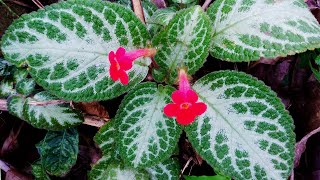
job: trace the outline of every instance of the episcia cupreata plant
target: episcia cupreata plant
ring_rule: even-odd
[[[92,0],[68,0],[51,5],[30,14],[23,15],[10,26],[2,38],[1,49],[6,60],[16,66],[15,72],[3,80],[0,87],[1,95],[8,98],[8,109],[10,113],[26,121],[35,127],[49,130],[44,140],[37,145],[41,158],[32,166],[35,177],[48,179],[48,174],[57,176],[65,174],[75,162],[77,151],[78,135],[76,130],[71,128],[83,122],[83,116],[62,101],[84,102],[109,100],[126,93],[115,117],[98,131],[94,139],[103,152],[103,156],[92,168],[89,174],[89,179],[123,179],[129,176],[138,179],[179,179],[179,164],[171,156],[175,150],[181,133],[185,131],[189,140],[199,155],[211,165],[217,173],[236,179],[287,179],[292,169],[295,138],[293,120],[273,91],[262,82],[247,74],[235,71],[222,71],[212,72],[192,83],[189,78],[202,67],[209,54],[218,59],[234,62],[255,61],[263,57],[272,58],[295,54],[320,47],[320,28],[318,23],[302,0],[215,0],[206,12],[200,6],[196,5],[177,11],[171,8],[157,9],[151,2],[143,2],[146,24],[142,23],[129,8],[115,3]],[[149,71],[156,82],[145,82]],[[36,83],[46,91],[39,92],[34,90]],[[62,159],[53,159],[58,154],[63,154]],[[58,101],[41,107],[47,101]],[[178,90],[175,89],[175,82],[179,82]]]

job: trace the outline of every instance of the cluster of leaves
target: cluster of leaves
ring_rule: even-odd
[[[210,73],[196,81],[191,88],[199,95],[199,100],[207,105],[207,111],[189,126],[183,127],[163,114],[163,107],[171,101],[170,95],[174,90],[178,69],[187,67],[188,73],[192,75],[203,66],[209,53],[214,57],[223,60],[237,62],[258,60],[262,57],[272,58],[285,56],[320,47],[320,26],[302,0],[265,1],[259,0],[216,0],[205,13],[200,6],[194,5],[189,1],[181,1],[183,9],[178,11],[174,8],[157,9],[151,2],[143,2],[146,24],[142,24],[130,9],[116,3],[84,0],[69,0],[52,5],[32,13],[21,16],[8,29],[2,39],[1,47],[6,60],[17,67],[17,72],[25,72],[20,79],[2,80],[0,88],[2,96],[8,97],[8,109],[10,113],[28,122],[37,128],[50,130],[43,141],[36,145],[42,158],[33,165],[34,174],[40,178],[48,178],[47,173],[51,175],[64,175],[75,162],[78,139],[76,130],[67,128],[75,126],[83,121],[81,116],[74,110],[62,104],[49,104],[39,107],[41,103],[60,99],[81,102],[108,100],[127,93],[120,106],[114,119],[101,128],[94,138],[104,155],[92,169],[88,176],[92,179],[122,179],[129,176],[138,179],[177,179],[179,171],[178,164],[171,156],[176,148],[180,135],[183,129],[196,151],[218,172],[236,179],[286,179],[292,168],[295,138],[292,119],[274,92],[260,81],[245,73],[233,71],[220,71]],[[152,76],[156,82],[141,82],[147,77],[152,60],[147,57],[138,58],[128,72],[130,80],[126,86],[110,78],[108,55],[109,51],[116,51],[120,46],[130,50],[139,49],[152,46],[157,48],[157,53],[154,59],[158,68],[151,68]],[[42,92],[34,91],[35,82],[46,90]],[[12,76],[6,73],[8,67],[4,64],[2,69],[3,75]],[[61,163],[64,158],[69,159],[65,164]],[[29,72],[32,78],[26,78]]]

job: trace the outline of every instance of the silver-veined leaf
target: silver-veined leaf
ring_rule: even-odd
[[[83,122],[83,118],[81,114],[67,106],[60,104],[38,105],[34,105],[35,103],[40,102],[46,102],[58,99],[47,92],[39,92],[34,97],[26,99],[23,109],[23,113],[25,120],[33,126],[37,128],[51,130],[60,130],[79,125]]]
[[[170,157],[176,146],[181,132],[181,128],[174,120],[167,117],[163,114],[163,107],[171,101],[170,95],[175,90],[172,87],[159,85],[159,87],[154,83],[144,83],[137,86],[126,95],[120,106],[115,119],[117,127],[117,145],[120,151],[120,156],[125,162],[127,164],[136,168],[140,168],[149,167],[157,164]]]
[[[42,166],[47,173],[51,175],[60,176],[66,174],[76,162],[78,153],[78,147],[79,139],[77,129],[72,128],[61,131],[48,131],[44,139],[36,145],[40,155],[40,162]]]
[[[260,57],[274,58],[274,57],[291,55],[297,53],[303,52],[309,49],[320,48],[320,28],[318,23],[303,0],[283,0],[279,1],[275,0],[216,0],[209,8],[207,12],[213,23],[213,32],[211,51],[212,55],[217,58],[224,60],[236,62],[243,61],[259,60]]]
[[[153,75],[156,81],[161,82],[165,81],[171,85],[175,82],[177,75],[177,69],[185,67],[188,67],[188,72],[190,75],[194,73],[202,66],[208,54],[210,42],[211,32],[210,21],[206,14],[203,11],[200,6],[192,6],[194,7],[179,11],[173,19],[169,23],[153,40],[153,45],[159,48],[155,56],[155,60],[159,67],[158,69],[153,69]]]
[[[27,96],[31,94],[35,87],[35,85],[36,85],[34,80],[29,78],[27,79],[23,79],[19,81],[16,85],[16,89],[17,93],[21,94],[25,96]]]
[[[179,179],[180,167],[178,161],[174,159],[170,158],[156,165],[145,169],[151,176],[151,179],[154,180],[175,180]]]
[[[273,91],[261,82],[251,76],[244,73],[232,71],[220,71],[211,73],[200,79],[192,86],[199,96],[199,100],[207,104],[207,111],[196,119],[196,121],[185,129],[188,137],[191,143],[198,153],[216,170],[235,179],[275,179],[273,180],[287,179],[292,168],[294,155],[295,135],[293,131],[294,127],[293,122],[291,117]]]
[[[27,69],[23,68],[18,68],[14,71],[13,78],[15,83],[17,83],[22,80],[23,80],[27,77],[28,73]]]
[[[0,97],[6,97],[12,95],[16,93],[16,91],[13,86],[13,80],[11,79],[3,79],[2,81],[1,79],[0,88]]]
[[[120,180],[124,179],[137,180],[149,180],[149,176],[148,173],[142,170],[139,170],[123,166],[121,163],[107,163],[108,161],[109,160],[105,161],[102,157],[93,168],[89,174],[89,179],[92,180]]]
[[[26,100],[24,97],[16,96],[18,95],[14,95],[10,97],[9,97],[7,101],[7,105],[8,111],[9,113],[24,120],[25,119],[23,115],[23,107]]]
[[[127,51],[146,47],[149,36],[146,28],[134,14],[128,9],[118,4],[96,0],[91,1],[87,0],[71,0],[61,2],[48,6],[43,9],[24,15],[14,22],[8,29],[2,39],[2,50],[7,60],[18,66],[28,63],[30,74],[35,80],[40,85],[53,94],[63,99],[77,101],[83,101],[104,100],[116,97],[126,92],[145,78],[148,71],[148,66],[151,62],[150,58],[140,58],[134,62],[133,68],[129,71],[130,81],[128,85],[123,86],[119,81],[115,82],[110,78],[109,71],[110,64],[108,58],[109,52],[117,50],[120,46],[125,47]]]
[[[50,180],[50,178],[43,167],[41,161],[39,160],[35,162],[32,165],[32,173],[35,177],[36,180]]]
[[[169,21],[175,16],[176,12],[174,9],[175,8],[162,8],[164,9],[159,9],[155,11],[151,17],[147,19],[146,20],[147,27],[151,35],[152,36],[153,36],[159,33],[164,27],[168,25]]]

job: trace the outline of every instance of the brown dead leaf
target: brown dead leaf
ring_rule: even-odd
[[[12,169],[6,172],[6,175],[5,179],[8,180],[30,180],[34,179],[29,175],[26,175],[19,172],[16,170]]]
[[[76,106],[85,113],[90,115],[94,115],[105,119],[109,119],[109,115],[107,111],[104,106],[103,106],[97,102],[80,102],[82,103],[77,103]]]

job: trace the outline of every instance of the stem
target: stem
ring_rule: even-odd
[[[210,4],[212,0],[205,0],[204,4],[202,5],[202,9],[205,11],[208,7]]]
[[[145,24],[145,20],[142,6],[141,1],[142,0],[132,0],[132,3],[134,12],[139,19]]]
[[[0,0],[0,2],[8,11],[14,15],[14,16],[19,17],[19,15],[17,15],[13,10],[12,12],[11,8],[6,5],[3,1],[4,0]]]
[[[10,170],[12,168],[8,167],[10,166],[6,164],[8,163],[3,162],[5,161],[0,160],[0,169],[1,169],[6,172]]]

